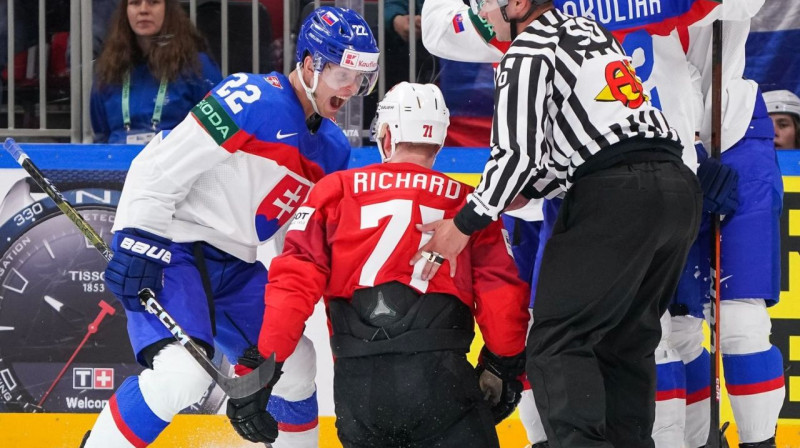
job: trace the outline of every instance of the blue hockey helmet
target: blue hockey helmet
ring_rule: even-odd
[[[374,86],[378,73],[379,49],[367,22],[353,10],[342,8],[323,6],[313,11],[304,21],[298,34],[296,49],[296,61],[301,64],[306,54],[312,55],[315,72],[321,72],[327,62],[364,73],[357,95],[367,95]]]

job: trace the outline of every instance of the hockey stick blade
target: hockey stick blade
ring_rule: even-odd
[[[243,398],[256,392],[265,386],[271,379],[274,373],[275,363],[273,356],[252,372],[240,377],[229,377],[220,372],[213,363],[206,355],[204,350],[192,341],[156,299],[151,290],[142,303],[148,311],[156,315],[160,322],[164,325],[192,356],[198,363],[214,380],[226,394],[233,398]],[[39,169],[13,138],[7,138],[3,145],[5,149],[55,203],[58,207],[93,245],[108,262],[112,258],[113,252],[103,239],[83,218],[64,197],[61,193]]]
[[[243,398],[253,394],[265,386],[273,376],[275,368],[275,359],[274,354],[267,359],[256,369],[244,376],[231,378],[219,371],[212,361],[201,354],[205,351],[198,345],[177,325],[175,321],[156,299],[152,290],[145,288],[140,291],[138,295],[140,300],[148,312],[155,315],[158,319],[189,352],[220,387],[224,391],[232,398]]]

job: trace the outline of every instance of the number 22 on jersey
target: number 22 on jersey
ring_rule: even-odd
[[[233,113],[237,114],[244,108],[240,103],[250,104],[261,98],[261,92],[259,88],[251,84],[245,84],[248,79],[247,75],[240,73],[236,73],[230,76],[233,78],[223,84],[216,92],[228,105]],[[243,85],[245,86],[240,89],[239,88]],[[239,89],[232,91],[230,89]]]

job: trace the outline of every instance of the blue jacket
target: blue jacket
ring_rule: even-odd
[[[210,89],[220,82],[222,78],[220,70],[207,54],[200,52],[199,57],[202,69],[202,76],[184,76],[168,84],[160,123],[155,131],[171,129],[183,120],[192,108],[203,99]],[[122,113],[122,85],[111,85],[98,89],[95,82],[91,96],[91,120],[96,142],[115,143],[126,143],[127,133],[124,127]],[[147,132],[152,131],[151,123],[160,81],[151,74],[146,64],[135,66],[131,73],[130,106],[131,131]]]

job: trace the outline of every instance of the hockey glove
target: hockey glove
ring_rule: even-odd
[[[519,377],[524,373],[525,357],[524,351],[515,356],[507,357],[495,355],[484,346],[481,352],[476,370],[479,377],[479,385],[485,397],[490,403],[495,423],[498,424],[512,413],[520,401],[523,387]]]
[[[109,289],[120,301],[125,309],[132,311],[143,311],[144,309],[138,298],[138,292],[145,287],[157,292],[163,288],[163,268],[169,264],[171,259],[170,240],[145,231],[133,228],[125,228],[115,233],[111,244],[114,254],[105,271],[105,281]]]
[[[703,208],[705,212],[721,215],[728,215],[734,212],[738,206],[738,192],[737,188],[738,180],[738,173],[732,168],[722,164],[719,160],[708,158],[701,144],[696,144],[696,148],[698,155],[699,166],[697,170],[697,174],[703,193]]]
[[[283,363],[276,363],[275,374],[268,384],[257,392],[247,397],[236,399],[230,398],[228,401],[226,414],[236,432],[243,438],[251,442],[262,443],[274,443],[278,435],[278,423],[267,410],[267,406],[274,385],[282,374],[281,370]],[[247,349],[243,356],[239,358],[235,370],[238,375],[243,375],[248,373],[259,366],[264,360],[258,351],[257,347],[253,346]]]

